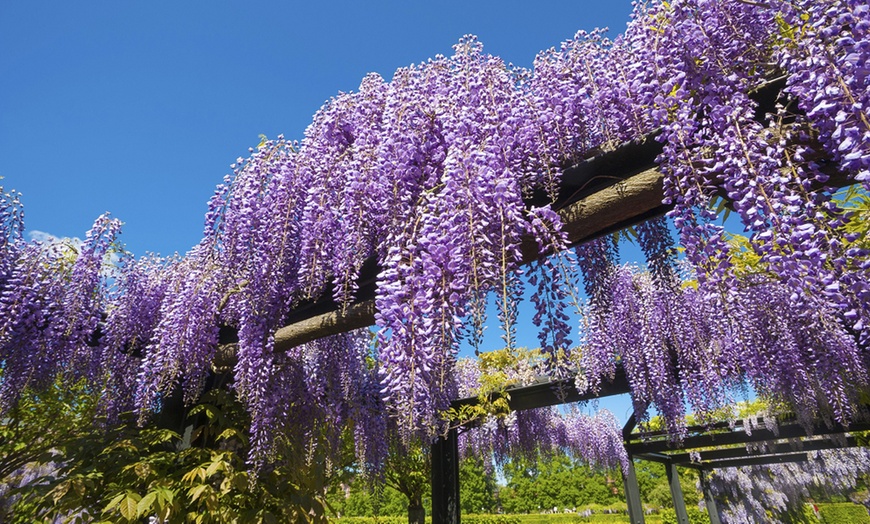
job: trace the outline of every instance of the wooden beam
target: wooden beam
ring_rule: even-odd
[[[537,383],[525,386],[509,388],[504,392],[509,396],[508,405],[512,411],[519,411],[583,401],[631,392],[623,367],[619,366],[614,375],[609,381],[603,382],[595,392],[589,391],[581,393],[576,390],[574,377]],[[477,397],[469,397],[455,400],[451,403],[451,407],[457,409],[467,405],[477,405],[479,401]],[[494,394],[492,400],[496,399]]]
[[[741,459],[734,459],[715,461],[702,464],[702,468],[710,470],[713,469],[720,469],[736,467],[757,466],[764,466],[774,464],[805,462],[809,460],[807,453],[793,453],[785,455],[777,455],[758,457],[749,457]]]
[[[647,169],[566,206],[559,211],[570,244],[577,244],[606,232],[613,231],[637,222],[651,213],[659,214],[667,209],[661,204],[663,175],[655,169]],[[374,324],[375,306],[374,298],[349,306],[345,309],[325,312],[280,328],[276,334],[275,349],[281,351],[326,336],[344,332]],[[540,255],[533,240],[523,242],[523,264],[537,260]]]
[[[376,310],[374,298],[363,302],[350,305],[343,310],[339,310],[318,315],[289,325],[281,328],[275,333],[275,350],[283,351],[301,344],[315,340],[324,336],[350,331],[354,329],[366,327],[374,324],[374,318]]]

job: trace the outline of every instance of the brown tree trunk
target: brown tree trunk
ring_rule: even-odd
[[[409,504],[408,511],[408,524],[425,524],[425,510],[420,502],[419,502]]]

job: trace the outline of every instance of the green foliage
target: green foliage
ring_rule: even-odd
[[[11,516],[6,515],[14,498],[3,496],[3,492],[27,482],[26,476],[35,469],[31,465],[44,464],[47,471],[50,464],[60,458],[57,447],[68,441],[94,434],[96,430],[93,423],[97,410],[94,396],[89,394],[83,381],[65,387],[59,378],[40,393],[28,389],[22,392],[20,402],[0,417],[0,522],[8,520]]]
[[[642,499],[645,503],[655,509],[668,508],[673,508],[673,502],[665,468],[663,465],[649,461],[635,460],[635,471]],[[687,468],[679,468],[680,483],[683,493],[684,502],[688,508],[697,506],[702,494],[697,490],[698,478],[697,471]]]
[[[370,516],[364,517],[345,517],[337,519],[333,519],[332,522],[339,524],[407,524],[407,518],[395,516],[382,516],[380,517]]]
[[[702,510],[695,506],[686,506],[687,514],[690,524],[710,524],[711,521],[707,512]],[[672,509],[662,511],[662,524],[679,524],[675,511]]]
[[[473,405],[464,405],[459,408],[451,408],[445,411],[444,416],[449,422],[462,424],[492,416],[497,417],[507,416],[510,412],[509,404],[510,398],[508,388],[518,385],[520,376],[524,375],[523,371],[533,369],[544,360],[539,349],[517,348],[504,348],[499,350],[480,353],[477,362],[480,372],[478,379],[480,386],[476,392],[478,402]]]
[[[622,490],[622,481],[620,473],[595,470],[580,462],[572,459],[563,453],[555,453],[549,456],[542,456],[533,462],[523,458],[517,458],[505,464],[503,471],[507,485],[500,490],[500,502],[505,513],[535,513],[555,508],[559,510],[585,507],[591,504],[621,504],[624,509]]]
[[[62,387],[60,380],[53,383],[47,390],[39,394],[29,389],[23,392],[18,404],[3,414],[0,420],[0,482],[4,481],[17,470],[29,462],[40,461],[49,461],[54,455],[51,449],[59,443],[77,436],[91,428],[93,419],[96,413],[96,406],[91,396],[86,394],[84,381],[75,384],[72,388]]]
[[[328,479],[324,467],[315,461],[305,468],[292,461],[264,470],[257,477],[246,463],[248,445],[245,430],[248,420],[242,407],[229,392],[215,388],[191,412],[193,419],[201,421],[192,434],[193,446],[186,446],[177,432],[154,427],[138,428],[132,422],[132,417],[120,426],[94,434],[84,434],[63,444],[57,449],[63,464],[57,472],[20,490],[22,498],[9,521],[15,523],[48,522],[78,514],[87,522],[140,523],[145,517],[155,517],[165,523],[284,522],[325,522],[326,508],[320,495]]]
[[[459,471],[460,497],[460,507],[462,515],[480,514],[491,513],[496,509],[496,482],[492,473],[487,473],[481,460],[469,457],[461,461]]]
[[[622,511],[617,513],[607,514],[598,513],[588,516],[583,516],[571,513],[542,514],[522,515],[517,515],[520,524],[577,524],[582,523],[605,524],[631,524],[624,507]],[[649,516],[645,519],[648,524],[657,524],[654,516]]]
[[[833,503],[831,504],[819,504],[820,521],[824,524],[870,524],[870,516],[867,509],[863,506],[852,503]]]
[[[512,515],[482,514],[468,514],[462,513],[462,522],[466,524],[520,524],[521,520],[518,516]]]
[[[424,507],[424,499],[431,491],[430,483],[431,461],[428,451],[428,447],[419,442],[402,443],[399,439],[395,438],[390,441],[390,451],[388,457],[385,474],[386,485],[407,497],[407,502],[404,506],[406,511],[418,510]]]

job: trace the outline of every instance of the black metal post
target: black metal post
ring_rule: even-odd
[[[458,438],[457,429],[451,429],[445,438],[440,438],[431,445],[432,483],[432,524],[459,524],[460,520],[459,491],[459,469]]]
[[[631,524],[645,524],[643,508],[632,455],[629,454],[628,467],[628,471],[623,473],[624,488],[628,510],[629,518]]]
[[[672,463],[665,464],[666,472],[670,488],[678,524],[689,524],[689,520],[682,489],[679,478],[679,474],[676,465]]]
[[[704,494],[705,502],[710,520],[711,524],[721,524],[721,520],[717,504],[709,486],[709,479],[707,478],[708,472],[707,470],[702,470],[698,473],[700,474],[701,483]]]

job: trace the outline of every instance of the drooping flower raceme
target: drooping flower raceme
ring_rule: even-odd
[[[475,37],[463,37],[451,54],[398,70],[390,80],[369,74],[356,92],[338,94],[318,111],[301,140],[268,139],[237,162],[210,202],[203,241],[181,260],[123,260],[118,278],[103,278],[102,261],[111,250],[119,224],[101,216],[77,253],[23,241],[20,207],[14,195],[0,198],[0,397],[7,406],[22,387],[44,383],[60,371],[105,385],[108,414],[134,400],[144,417],[180,385],[193,401],[211,372],[221,324],[238,332],[233,385],[252,414],[255,455],[265,458],[271,448],[268,428],[280,426],[299,443],[301,431],[277,421],[286,414],[275,402],[306,406],[321,385],[312,359],[275,350],[274,335],[295,308],[320,301],[343,310],[359,299],[359,276],[366,261],[374,268],[377,331],[372,364],[378,399],[363,394],[365,410],[385,409],[404,438],[432,436],[443,429],[439,413],[456,394],[455,357],[462,336],[479,347],[488,293],[495,292],[507,347],[515,345],[516,301],[523,293],[521,244],[537,245],[535,303],[542,347],[556,373],[565,373],[574,337],[563,310],[576,295],[574,272],[579,267],[590,302],[580,335],[581,386],[596,391],[621,363],[626,369],[639,415],[653,404],[678,437],[685,405],[704,413],[727,401],[727,390],[747,378],[760,392],[790,403],[805,421],[818,416],[847,423],[857,416],[861,388],[866,387],[870,328],[870,256],[846,230],[853,217],[836,206],[829,183],[869,183],[868,8],[857,0],[796,1],[676,0],[638,5],[625,33],[610,40],[600,31],[580,34],[537,56],[532,71],[513,67],[486,53]],[[559,214],[546,202],[557,202],[563,169],[628,141],[653,136],[662,143],[663,199],[698,288],[678,289],[661,220],[638,227],[638,236],[654,275],[612,267],[613,251],[604,237],[567,252]],[[765,274],[746,280],[735,271],[717,207],[722,199],[740,220]],[[329,354],[353,360],[358,351],[354,337],[329,340]],[[785,88],[772,87],[774,104],[760,112],[755,90],[782,74]]]

